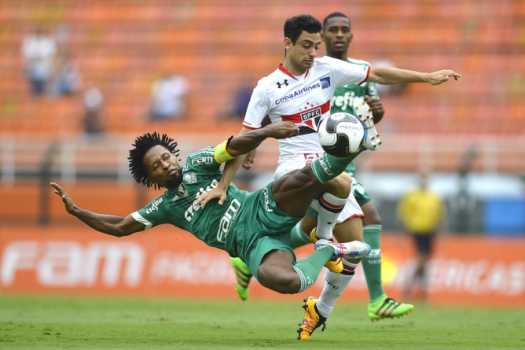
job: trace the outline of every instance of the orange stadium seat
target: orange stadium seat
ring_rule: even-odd
[[[216,117],[229,99],[241,77],[250,76],[256,80],[270,73],[282,58],[282,21],[291,14],[307,12],[322,17],[341,8],[336,0],[327,0],[321,4],[313,1],[291,1],[284,4],[275,1],[225,2],[206,0],[184,3],[155,0],[144,2],[123,2],[99,0],[87,2],[72,1],[46,9],[35,0],[26,0],[21,2],[0,4],[0,20],[5,24],[0,33],[0,47],[5,54],[0,59],[0,103],[4,106],[1,130],[53,132],[51,125],[61,125],[62,132],[78,133],[78,123],[58,122],[82,111],[78,101],[39,107],[39,101],[29,98],[28,86],[24,79],[20,56],[20,45],[25,34],[40,23],[51,29],[62,22],[69,30],[67,46],[78,63],[84,80],[84,87],[97,86],[107,96],[104,113],[109,130],[120,133],[144,122],[150,96],[151,83],[156,76],[165,73],[185,74],[190,81],[191,87],[187,114],[198,120]],[[411,86],[400,98],[412,104],[411,110],[419,116],[416,123],[402,115],[396,123],[398,132],[419,132],[423,130],[439,134],[452,130],[479,117],[468,116],[471,106],[483,102],[484,110],[492,110],[492,106],[498,106],[493,89],[500,87],[510,88],[510,100],[519,94],[521,81],[515,76],[523,76],[525,68],[519,49],[524,42],[519,24],[525,19],[525,5],[518,1],[486,2],[479,4],[470,0],[450,2],[415,2],[378,0],[351,4],[348,8],[356,36],[350,54],[369,61],[386,56],[401,67],[425,70],[449,67],[464,73],[464,78],[460,83],[437,89],[425,86]],[[493,123],[489,120],[471,125],[472,132],[520,132],[520,128],[509,128],[522,118],[513,112],[510,123]],[[404,110],[402,104],[390,104],[388,114]],[[515,100],[511,109],[519,112],[523,110],[523,102]],[[446,98],[456,105],[444,109],[439,101]],[[23,122],[17,123],[10,122],[14,112]],[[474,21],[478,13],[482,13],[483,21]]]

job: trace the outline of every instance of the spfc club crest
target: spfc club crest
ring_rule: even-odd
[[[321,118],[323,114],[320,106],[313,108],[300,113],[301,121],[309,127],[315,131],[317,131],[319,125],[321,121]]]

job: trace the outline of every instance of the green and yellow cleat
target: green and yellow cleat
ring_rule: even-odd
[[[414,306],[410,304],[400,303],[391,298],[388,298],[384,293],[382,296],[368,303],[368,314],[369,318],[373,321],[389,318],[398,318],[405,315],[409,313],[413,310]]]
[[[232,266],[234,270],[236,278],[236,291],[240,298],[244,301],[248,299],[249,295],[249,285],[251,278],[253,275],[245,263],[239,258],[230,258],[231,260]]]

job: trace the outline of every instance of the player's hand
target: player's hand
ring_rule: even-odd
[[[451,70],[442,70],[430,73],[429,74],[429,78],[428,82],[433,85],[438,85],[449,80],[450,77],[453,77],[456,81],[460,76],[461,78],[461,75]]]
[[[76,207],[69,194],[60,186],[56,183],[52,182],[50,184],[55,190],[54,192],[59,196],[60,196],[65,206],[66,211],[70,214],[73,214],[76,208]]]
[[[276,123],[271,123],[265,127],[267,137],[278,139],[286,138],[294,136],[299,134],[299,129],[294,123],[290,122],[278,122]]]
[[[374,123],[378,123],[382,118],[385,112],[384,108],[380,99],[373,98],[369,97],[371,96],[365,95],[364,99],[370,108],[373,114],[374,118]]]
[[[204,193],[199,196],[197,196],[195,202],[194,200],[194,205],[200,205],[203,209],[205,206],[210,200],[219,198],[218,202],[219,206],[223,204],[227,197],[227,192],[225,191],[221,188],[216,188],[212,190]]]
[[[256,154],[256,149],[253,150],[247,154],[242,164],[242,167],[247,170],[251,169],[254,163],[254,161]]]

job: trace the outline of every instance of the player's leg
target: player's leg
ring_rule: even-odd
[[[316,237],[320,239],[333,239],[333,230],[338,218],[344,207],[349,194],[346,190],[347,186],[343,174],[325,184],[326,189],[322,190],[325,191],[319,197],[316,202],[316,210],[318,214],[316,229]]]
[[[317,279],[320,272],[327,261],[335,256],[343,257],[356,254],[360,257],[369,253],[369,249],[360,242],[338,243],[333,243],[325,240],[319,241],[317,249],[308,257],[302,260],[295,262],[295,256],[287,243],[288,237],[288,232],[280,235],[260,237],[245,257],[251,270],[258,272],[255,276],[262,285],[267,288],[283,294],[291,294],[301,292],[313,285]]]
[[[419,273],[419,278],[421,289],[421,296],[420,298],[422,302],[426,302],[428,287],[428,279],[427,267],[433,247],[435,234],[434,232],[427,234],[418,235],[418,244],[419,258],[416,272]]]
[[[354,276],[354,270],[358,266],[360,259],[350,259],[348,258],[343,260],[343,271],[339,273],[327,271],[325,283],[319,299],[312,297],[305,299],[305,315],[298,331],[298,339],[306,340],[309,339],[314,330],[324,323],[333,310],[336,302],[342,294]],[[351,238],[352,241],[362,241],[362,212],[354,198],[351,195],[343,212],[339,219],[345,221],[336,225],[334,231],[334,235],[338,241],[344,241]],[[306,231],[315,227],[315,219],[308,215],[302,221],[302,229]],[[315,240],[313,234],[311,239]]]
[[[332,231],[339,214],[342,210],[348,196],[348,185],[347,174],[342,174],[338,176],[332,176],[336,172],[332,172],[329,178],[323,180],[322,190],[320,194],[316,196],[314,201],[316,210],[319,214],[317,225],[317,236],[321,239],[332,239]],[[314,161],[306,156],[308,155],[299,155],[295,160],[289,161],[280,165],[275,172],[275,178],[279,179],[293,170],[299,169],[309,162]],[[329,171],[332,169],[326,169]]]
[[[371,201],[363,195],[364,190],[360,184],[355,183],[353,192],[364,213],[363,224],[363,232],[364,240],[371,246],[372,250],[371,255],[362,261],[363,271],[364,271],[369,292],[370,302],[384,295],[384,291],[382,287],[380,237],[382,226],[381,219],[375,207]],[[360,190],[356,190],[356,186],[360,188]]]
[[[383,290],[381,274],[382,259],[380,245],[380,238],[382,226],[382,222],[378,212],[362,185],[353,178],[352,190],[355,197],[364,212],[363,225],[364,226],[363,233],[365,242],[370,245],[372,249],[371,254],[362,260],[362,264],[369,292],[368,316],[373,321],[385,318],[390,318],[399,317],[407,314],[413,310],[414,306],[410,304],[398,302],[393,299],[388,297]]]
[[[317,199],[314,199],[308,209],[306,214],[296,226],[290,231],[290,246],[294,249],[312,243],[312,237],[311,239],[312,229],[315,228],[316,230],[315,234],[317,238],[323,238],[317,234],[319,230],[321,219],[320,209],[322,209]],[[329,194],[335,195],[336,190],[339,196],[345,195],[337,188],[344,188],[347,184],[347,179],[346,174],[338,176],[335,180],[338,182],[333,180],[323,184],[322,191]],[[334,218],[330,218],[333,233],[333,228],[337,222],[340,212],[344,209],[344,205],[340,208],[338,216]],[[345,205],[348,198],[345,198]]]
[[[249,295],[249,284],[253,275],[246,264],[238,257],[231,257],[230,259],[235,275],[236,280],[235,281],[235,285],[236,291],[240,298],[244,301],[248,299]]]
[[[329,182],[337,177],[338,186],[342,189],[340,193],[344,196],[348,196],[350,191],[351,178],[346,174],[342,174],[347,165],[352,161],[353,157],[342,159],[325,154],[321,157],[308,164],[303,168],[284,175],[272,184],[272,195],[278,207],[289,215],[297,217],[304,216],[313,198],[322,194],[326,189],[325,184]],[[236,260],[237,266],[243,262]],[[364,246],[355,249],[362,249]]]
[[[331,201],[332,209],[323,210],[325,214],[322,220],[316,221],[314,227],[321,226],[325,231],[330,229],[330,238],[332,235],[332,227],[334,226],[340,211],[343,209],[344,205],[333,211],[334,202],[338,200],[338,196],[348,196],[351,180],[347,174],[342,174],[324,183],[319,185],[319,192],[322,192],[321,196],[327,201]],[[237,293],[242,300],[246,300],[249,296],[249,285],[252,275],[246,264],[239,258],[231,258],[232,265],[236,278],[235,286]],[[333,261],[331,259],[327,264],[328,268],[333,271],[340,272],[342,268],[340,261],[342,260],[338,258]],[[294,241],[296,236],[295,232],[299,227],[297,224],[291,233],[291,244],[292,248],[297,247]],[[313,242],[307,234],[304,244]],[[301,193],[306,193],[308,198],[311,196],[305,190]],[[316,202],[316,209],[318,210],[317,200],[313,200],[312,203]],[[324,237],[328,237],[325,233]],[[286,174],[282,176],[288,176]]]
[[[257,270],[257,280],[265,287],[280,293],[289,294],[301,292],[310,287],[316,280],[325,263],[334,255],[334,248],[328,248],[316,250],[310,257],[294,263],[294,258],[291,252],[280,250],[274,250],[267,253],[263,259]]]
[[[412,232],[408,232],[413,245],[416,256],[416,262],[414,267],[405,282],[404,289],[404,299],[412,300],[415,293],[418,282],[419,276],[419,272],[418,272],[421,259],[420,245],[419,245],[417,235]]]
[[[272,194],[276,204],[279,208],[289,215],[296,217],[302,217],[306,212],[313,198],[323,193],[323,184],[328,182],[341,174],[353,158],[349,158],[341,159],[325,154],[303,168],[287,174],[272,184]],[[351,250],[366,251],[370,248],[366,244],[357,241],[351,246],[340,246],[345,251],[344,255],[347,257]],[[334,245],[334,243],[323,242],[319,241],[316,246],[324,250],[326,245]],[[338,181],[351,181],[350,177],[346,174],[340,177]],[[351,184],[348,182],[344,185],[347,191],[346,197],[349,195]],[[340,240],[340,242],[349,242],[351,241]],[[324,264],[330,259],[326,259],[323,263]]]

